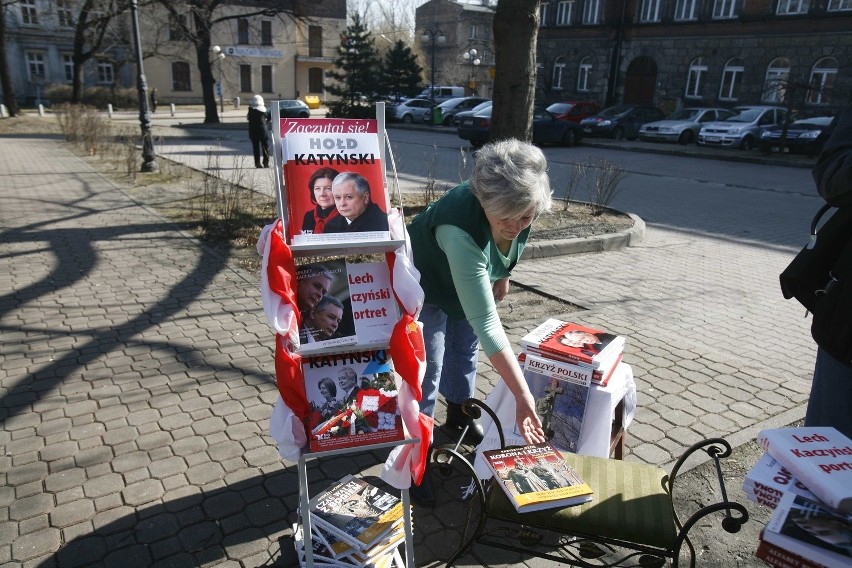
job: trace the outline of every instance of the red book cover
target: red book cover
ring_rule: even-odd
[[[381,156],[381,141],[375,131],[374,121],[361,120],[351,124],[341,120],[337,123],[301,125],[297,130],[288,122],[281,126],[291,129],[282,139],[286,203],[288,216],[287,235],[293,245],[321,244],[334,245],[390,240],[387,217],[389,202],[385,186],[385,174]]]
[[[777,546],[764,540],[762,532],[755,556],[764,561],[771,566],[778,568],[826,568],[822,564],[812,561]]]
[[[323,451],[404,440],[404,431],[398,407],[396,386],[392,361],[386,350],[375,350],[304,358],[302,365],[306,393],[311,409],[307,426],[310,451]]]
[[[565,322],[551,318],[534,329],[521,339],[520,343],[523,347],[566,360],[576,361],[591,364],[596,367],[614,351],[622,351],[624,344],[624,338],[615,334],[569,322]]]

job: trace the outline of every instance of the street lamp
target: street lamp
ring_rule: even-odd
[[[216,60],[218,68],[218,93],[220,101],[220,114],[222,114],[224,120],[224,91],[222,81],[222,62],[226,57],[220,46],[215,45],[211,48],[214,54],[214,59]]]
[[[157,172],[159,169],[154,157],[153,141],[151,131],[151,118],[148,109],[148,89],[143,67],[143,59],[137,9],[137,0],[132,0],[130,5],[137,66],[137,83],[139,112],[142,137],[142,153],[143,163],[141,167],[141,172]]]
[[[475,67],[481,63],[481,60],[477,57],[478,53],[476,49],[473,48],[463,54],[463,58],[471,63],[471,70],[469,79],[468,86],[470,90],[470,95],[476,95],[475,78]]]
[[[431,97],[430,97],[433,107],[435,103],[435,58],[436,44],[445,44],[446,38],[440,30],[432,30],[426,29],[421,38],[423,42],[431,42],[430,46],[431,52],[431,84],[430,89]]]

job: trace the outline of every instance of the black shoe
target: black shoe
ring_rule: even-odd
[[[409,490],[409,495],[414,502],[425,507],[434,507],[436,503],[436,500],[429,470],[427,469],[423,476],[420,486],[412,485]]]
[[[263,168],[262,167],[260,164],[256,164],[256,168],[259,169]]]
[[[268,162],[267,162],[263,164],[263,168],[268,168],[269,166]]]
[[[444,425],[448,430],[453,431],[460,435],[463,430],[467,427],[467,431],[464,437],[464,442],[474,445],[478,445],[484,439],[484,430],[479,421],[472,418],[463,412],[461,404],[458,404],[447,401],[447,417]]]

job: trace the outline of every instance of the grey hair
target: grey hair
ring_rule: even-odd
[[[337,298],[331,295],[326,294],[319,300],[313,310],[315,312],[320,311],[324,309],[330,304],[335,306],[343,310],[344,307],[341,301]]]
[[[369,183],[365,177],[355,172],[344,172],[336,175],[332,182],[332,190],[333,190],[342,184],[351,181],[360,195],[364,195],[366,193],[370,193],[370,188]]]
[[[471,190],[485,210],[491,214],[501,217],[516,217],[534,209],[536,216],[551,209],[551,192],[547,169],[546,159],[542,151],[534,145],[515,139],[506,139],[487,144],[477,151],[471,182]]]

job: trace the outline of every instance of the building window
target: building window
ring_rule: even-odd
[[[109,85],[113,84],[115,80],[114,73],[114,67],[112,63],[108,62],[97,62],[97,69],[98,83],[100,84]]]
[[[190,70],[190,66],[188,62],[179,61],[171,63],[172,79],[172,91],[191,91],[192,89]]]
[[[573,17],[574,0],[569,0],[567,1],[560,1],[557,6],[556,26],[567,26],[571,25]]]
[[[74,58],[72,54],[62,54],[63,75],[66,82],[72,82],[74,75]]]
[[[577,90],[581,92],[589,92],[590,77],[592,70],[592,65],[590,57],[584,57],[579,64],[578,75]]]
[[[44,79],[45,77],[45,69],[44,54],[41,52],[27,52],[26,55],[29,81]]]
[[[31,25],[38,25],[38,20],[36,8],[34,0],[20,0],[20,5],[21,23]],[[4,4],[4,11],[5,9],[5,2]]]
[[[240,80],[240,90],[247,93],[253,91],[252,86],[251,65],[240,64],[239,68]]]
[[[56,5],[56,10],[58,21],[60,27],[74,27],[75,23],[73,12],[70,5],[70,0],[57,0]]]
[[[677,0],[675,7],[675,12],[674,17],[675,21],[693,21],[697,19],[696,12],[696,6],[697,0]]]
[[[778,4],[776,12],[777,15],[791,15],[808,13],[808,4],[807,0],[778,0]]]
[[[582,23],[588,25],[599,24],[601,0],[584,0],[583,11],[583,18]]]
[[[837,61],[834,58],[828,57],[819,60],[814,66],[811,73],[810,82],[810,89],[807,96],[807,102],[814,105],[824,104],[828,104],[832,97],[832,91],[834,87],[838,69]]]
[[[313,67],[308,70],[309,93],[324,93],[324,69],[317,67]]]
[[[470,40],[474,40],[478,39],[478,26],[476,25],[471,25],[470,27],[469,34],[469,38]]]
[[[559,57],[554,64],[552,82],[552,88],[555,90],[561,90],[563,87],[563,83],[562,85],[564,75],[565,65],[563,58]]]
[[[829,0],[827,9],[829,12],[838,11],[847,11],[852,10],[852,0]]]
[[[268,20],[262,20],[261,23],[261,44],[265,46],[273,46],[272,29],[272,22]]]
[[[730,19],[736,17],[736,0],[714,0],[712,17],[715,19]]]
[[[740,95],[743,77],[744,67],[741,59],[733,59],[728,61],[723,71],[722,82],[720,90],[719,99],[727,101],[737,101]]]
[[[765,80],[762,100],[769,103],[780,103],[785,101],[790,71],[790,61],[785,58],[776,58],[768,65]]]
[[[169,40],[174,41],[181,41],[186,40],[187,36],[186,32],[187,24],[187,18],[185,14],[181,14],[177,15],[169,15]]]
[[[314,57],[323,57],[322,40],[322,26],[312,26],[308,27],[308,40],[309,56]]]
[[[249,44],[249,23],[248,19],[244,18],[240,18],[237,20],[238,28],[238,44]]]
[[[645,23],[657,22],[660,21],[660,0],[642,0],[640,11],[640,22]]]
[[[261,91],[265,93],[269,93],[273,92],[273,69],[271,65],[261,65]]]
[[[540,26],[543,27],[548,25],[548,12],[549,4],[543,2],[540,6]]]
[[[693,60],[690,65],[685,93],[685,98],[702,98],[702,92],[708,68],[703,59],[699,57]]]

